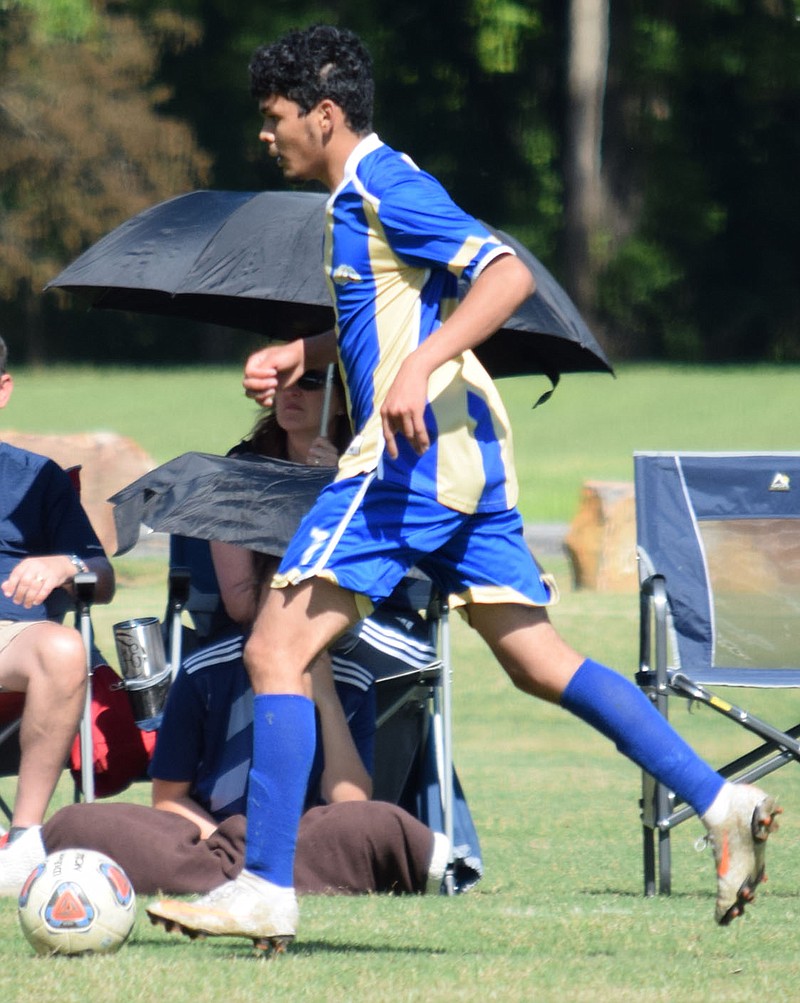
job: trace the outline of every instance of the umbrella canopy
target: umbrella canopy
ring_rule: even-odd
[[[517,310],[500,330],[478,347],[476,353],[485,367],[495,378],[534,373],[546,374],[555,385],[561,373],[596,371],[614,373],[611,364],[567,293],[547,269],[530,250],[509,234],[482,221],[484,225],[504,243],[513,248],[532,273],[536,282],[536,290]]]
[[[117,555],[125,553],[138,542],[141,524],[155,531],[234,543],[258,552],[281,556],[305,512],[310,508],[322,488],[333,479],[335,468],[321,468],[255,455],[225,457],[190,451],[169,461],[130,484],[111,497],[118,541]]]
[[[92,307],[174,316],[252,331],[268,337],[288,338],[321,332],[333,326],[334,313],[321,266],[326,195],[306,192],[239,192],[204,190],[183,195],[153,206],[124,223],[86,251],[47,285],[88,297]],[[498,333],[478,348],[477,353],[494,377],[543,373],[555,383],[561,373],[590,371],[613,372],[610,363],[565,291],[528,249],[502,231],[492,231],[512,245],[534,274],[538,288]]]
[[[152,206],[120,225],[91,247],[48,284],[88,298],[93,307],[178,317],[252,331],[268,336],[301,336],[326,330],[333,325],[333,308],[320,264],[326,196],[304,192],[247,192],[200,190]]]

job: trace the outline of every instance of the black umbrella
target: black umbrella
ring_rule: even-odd
[[[48,284],[88,298],[93,307],[181,317],[260,333],[266,337],[289,338],[322,331],[333,326],[334,314],[320,264],[326,195],[303,192],[262,192],[196,191],[156,205],[128,220],[90,248]],[[493,376],[545,373],[555,384],[560,373],[589,371],[612,372],[610,363],[564,290],[530,251],[501,231],[493,231],[515,248],[537,279],[537,291],[477,353]]]
[[[242,192],[203,190],[169,199],[134,216],[93,245],[47,285],[89,298],[90,306],[177,317],[253,331],[268,336],[288,337],[324,331],[333,325],[333,309],[321,267],[325,196],[306,192]]]
[[[141,525],[160,532],[235,543],[254,551],[281,556],[305,512],[310,508],[322,488],[333,479],[335,468],[322,468],[249,454],[231,458],[189,451],[146,474],[111,497],[118,541],[117,555],[125,553],[138,542]]]

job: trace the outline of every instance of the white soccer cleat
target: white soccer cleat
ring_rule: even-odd
[[[707,825],[709,837],[713,847],[718,880],[715,916],[717,923],[725,925],[744,913],[745,905],[753,901],[758,884],[765,880],[765,855],[767,837],[778,828],[775,818],[782,811],[774,797],[751,785],[735,784],[730,787],[730,804],[724,819],[717,825]]]
[[[148,907],[147,912],[152,923],[162,925],[169,931],[176,929],[193,939],[209,936],[226,936],[250,938],[257,949],[282,953],[295,936],[298,919],[298,908],[294,889],[278,886],[244,869],[237,878],[222,885],[199,899],[192,901],[169,899],[159,901]]]

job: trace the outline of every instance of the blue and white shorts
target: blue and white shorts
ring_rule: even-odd
[[[388,596],[413,565],[419,568],[455,606],[476,603],[511,603],[548,607],[559,599],[555,581],[541,570],[524,541],[522,517],[515,508],[497,513],[465,514],[441,505],[434,499],[412,493],[371,473],[334,482],[325,487],[297,530],[272,581],[272,587],[285,587],[319,576],[355,593],[359,613],[365,617]]]

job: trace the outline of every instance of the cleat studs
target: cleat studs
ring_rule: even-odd
[[[254,948],[264,957],[273,957],[285,953],[293,937],[289,936],[277,937],[253,938]]]

